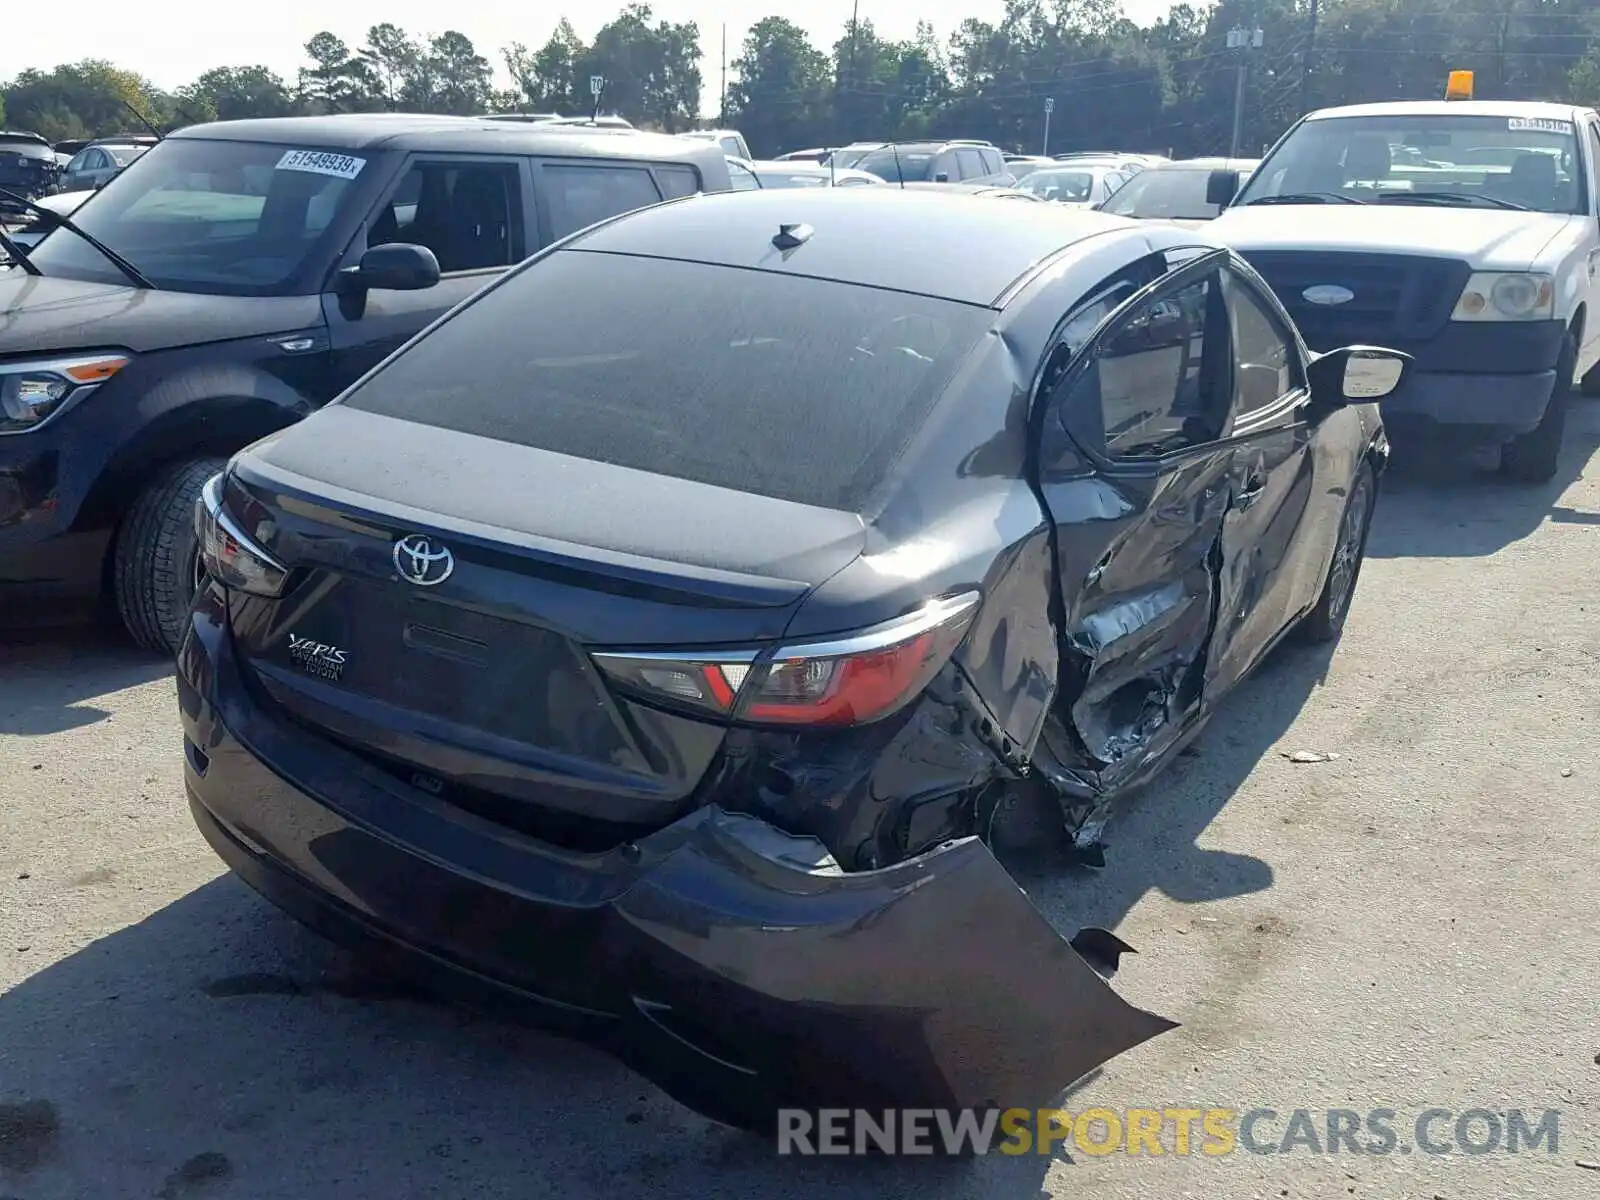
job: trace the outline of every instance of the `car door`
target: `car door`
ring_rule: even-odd
[[[1304,607],[1306,590],[1321,585],[1315,565],[1305,559],[1305,550],[1317,540],[1301,536],[1316,493],[1315,462],[1310,451],[1314,428],[1308,420],[1309,397],[1300,350],[1288,324],[1262,284],[1237,261],[1219,271],[1229,327],[1233,384],[1233,493],[1223,529],[1218,621],[1206,683],[1215,699],[1251,670],[1292,616]]]
[[[92,163],[98,161],[99,150],[92,148],[87,148],[78,152],[69,162],[62,175],[62,186],[65,191],[85,190],[93,186],[88,176]]]
[[[1034,425],[1039,494],[1055,528],[1061,669],[1056,712],[1103,783],[1108,785],[1169,749],[1199,709],[1216,613],[1222,532],[1229,504],[1233,451],[1227,439],[1231,410],[1228,331],[1219,271],[1227,252],[1215,251],[1148,281],[1148,266],[1111,280],[1064,323],[1045,366]],[[1085,333],[1100,328],[1080,349]]]
[[[432,288],[413,291],[372,290],[354,295],[339,291],[333,279],[322,300],[329,331],[332,367],[323,399],[331,398],[440,316],[487,285],[529,252],[527,209],[528,163],[520,157],[433,155],[414,155],[340,260],[342,268],[355,265],[370,246],[405,242],[427,247],[439,261],[441,281]]]

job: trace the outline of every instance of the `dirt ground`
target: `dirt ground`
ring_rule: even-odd
[[[1032,860],[1019,877],[1059,929],[1102,923],[1140,949],[1116,980],[1127,997],[1184,1024],[1115,1061],[1068,1096],[1069,1107],[1274,1109],[1254,1140],[1275,1147],[1300,1108],[1320,1132],[1326,1109],[1395,1109],[1396,1151],[1201,1154],[994,1155],[964,1163],[775,1158],[769,1145],[707,1125],[590,1050],[390,993],[225,876],[186,815],[170,669],[107,638],[61,634],[0,648],[0,1196],[31,1200],[149,1197],[534,1198],[859,1196],[861,1200],[1070,1197],[1491,1199],[1600,1196],[1600,1105],[1600,1030],[1595,987],[1600,911],[1600,554],[1600,404],[1575,411],[1564,474],[1548,488],[1515,488],[1459,470],[1445,478],[1398,475],[1386,487],[1350,623],[1337,653],[1285,650],[1229,701],[1196,749],[1112,823],[1107,867],[1097,874]],[[1434,1154],[1412,1145],[1413,1118],[1431,1107],[1450,1111],[1430,1129],[1448,1145],[1457,1113],[1560,1110],[1557,1147]],[[1486,1143],[1487,1117],[1467,1140]]]

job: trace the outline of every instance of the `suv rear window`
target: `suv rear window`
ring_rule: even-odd
[[[989,325],[989,310],[932,298],[783,274],[569,249],[508,277],[352,391],[343,402],[356,409],[657,474],[808,504],[858,512],[925,419],[958,366]]]

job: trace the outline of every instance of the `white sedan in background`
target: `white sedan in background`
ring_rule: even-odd
[[[869,172],[843,168],[833,169],[821,164],[788,160],[752,161],[729,156],[727,162],[734,190],[841,186],[887,186],[881,178]]]
[[[1040,169],[1030,172],[1017,185],[1018,189],[1032,194],[1043,200],[1083,209],[1096,208],[1110,198],[1129,178],[1129,173],[1113,167],[1074,165]]]

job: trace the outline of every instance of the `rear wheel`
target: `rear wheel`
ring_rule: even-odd
[[[1576,343],[1570,332],[1566,339],[1557,365],[1555,385],[1543,417],[1535,429],[1514,439],[1503,448],[1500,467],[1502,474],[1518,482],[1543,483],[1553,478],[1557,471],[1576,364]]]
[[[1323,643],[1337,640],[1342,631],[1362,565],[1376,496],[1376,478],[1371,462],[1363,461],[1352,484],[1343,515],[1323,592],[1316,606],[1305,619],[1301,628],[1302,635],[1309,641]]]
[[[206,457],[177,463],[155,478],[135,500],[119,531],[114,552],[113,583],[118,612],[131,637],[144,648],[175,655],[180,641],[183,624],[204,573],[200,563],[193,516],[194,506],[204,483],[226,465],[226,458]]]

